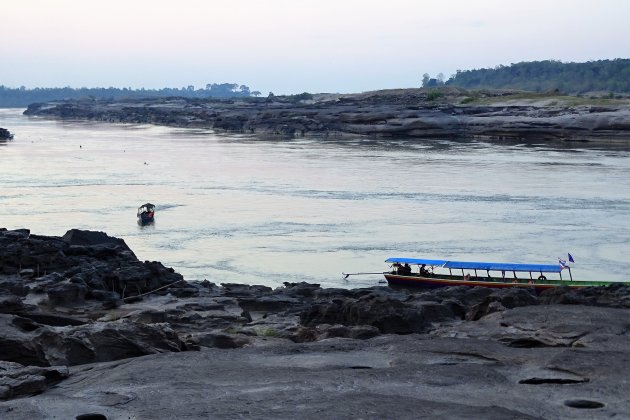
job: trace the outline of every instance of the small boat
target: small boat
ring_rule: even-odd
[[[582,287],[605,286],[618,283],[617,282],[573,280],[570,266],[565,261],[561,261],[556,264],[528,264],[506,263],[474,262],[428,259],[402,258],[389,258],[385,262],[391,264],[392,271],[383,273],[389,285],[416,286],[430,288],[434,288],[450,286],[478,286],[496,288],[511,288],[516,287],[533,289],[538,292],[544,290],[563,286],[572,287]],[[563,279],[562,274],[563,270],[567,271],[569,279]],[[419,267],[415,271],[410,267],[413,265]],[[630,283],[620,283],[626,285]]]
[[[139,207],[137,212],[138,222],[139,224],[144,225],[149,224],[154,222],[155,210],[155,205],[150,203],[146,203]]]

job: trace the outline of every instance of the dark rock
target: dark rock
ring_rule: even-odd
[[[476,138],[506,141],[523,141],[594,140],[627,139],[630,131],[630,118],[626,104],[611,104],[607,106],[573,106],[562,96],[557,97],[559,105],[553,106],[542,102],[523,105],[507,103],[504,91],[484,92],[485,100],[494,100],[489,104],[461,104],[462,100],[469,95],[468,91],[450,87],[441,88],[445,98],[437,103],[428,99],[429,91],[425,89],[413,89],[381,91],[338,95],[316,95],[309,101],[298,101],[285,98],[280,99],[254,101],[250,99],[230,101],[173,98],[116,100],[116,102],[70,100],[30,105],[24,114],[48,117],[135,123],[144,123],[285,136],[356,136],[408,138]]]
[[[334,337],[360,339],[369,339],[378,336],[380,333],[379,329],[375,327],[366,325],[364,326],[355,326],[333,325],[328,325],[322,324],[317,326],[316,330],[320,338],[332,338]]]
[[[270,294],[274,291],[270,287],[258,285],[252,285],[229,283],[222,283],[221,285],[224,289],[225,296],[236,297],[254,297],[266,295]]]
[[[151,309],[133,312],[127,315],[128,318],[134,322],[146,324],[163,323],[168,321],[167,313],[163,310]]]
[[[295,306],[303,306],[303,302],[299,299],[287,296],[279,295],[272,295],[268,296],[264,296],[248,298],[243,297],[238,299],[240,307],[247,311],[254,311],[277,312],[282,311]]]
[[[62,283],[57,283],[51,286],[46,289],[50,303],[56,305],[76,305],[82,303],[89,289],[84,284],[80,284],[68,282],[64,282]]]
[[[0,294],[5,294],[17,296],[24,297],[29,293],[30,287],[25,284],[23,280],[19,277],[15,276],[8,276],[4,277],[0,277]]]
[[[83,325],[87,323],[87,321],[73,317],[56,314],[40,312],[22,312],[20,315],[25,318],[27,318],[32,321],[38,325],[57,326],[61,327],[68,326],[76,326]]]
[[[99,301],[106,302],[116,302],[121,300],[120,296],[117,292],[113,292],[105,290],[94,289],[90,289],[86,297],[92,299]]]
[[[36,279],[36,283],[33,289],[33,293],[46,293],[50,287],[51,288],[59,284],[67,280],[63,275],[57,272],[54,272],[43,276]]]
[[[548,304],[568,304],[579,305],[602,306],[618,308],[630,308],[630,286],[622,284],[614,284],[604,287],[589,287],[576,289],[565,287],[550,289],[543,292],[540,296],[541,303]]]
[[[379,329],[381,333],[391,333],[402,334],[424,332],[431,328],[432,323],[457,317],[446,306],[433,302],[405,302],[391,297],[372,294],[356,299],[341,299],[329,304],[317,304],[299,314],[301,323],[306,326],[314,326],[320,324],[365,325],[373,326]]]
[[[2,236],[6,238],[15,240],[20,239],[26,239],[28,238],[30,234],[30,230],[28,229],[17,229],[13,230],[7,231],[2,232]]]
[[[199,295],[199,289],[198,289],[194,287],[185,287],[177,288],[179,287],[174,287],[169,290],[170,294],[176,297],[181,298],[186,298],[195,296]]]
[[[4,128],[0,128],[0,140],[9,140],[13,139],[13,134],[8,130]]]
[[[65,233],[62,239],[70,245],[73,246],[79,245],[80,246],[90,246],[108,244],[120,247],[127,251],[132,252],[130,248],[126,244],[123,239],[108,236],[105,232],[93,231],[75,229],[71,229]]]
[[[304,282],[296,283],[284,282],[285,289],[285,293],[290,296],[307,297],[312,297],[316,296],[317,292],[321,290],[320,284],[311,284]]]
[[[251,339],[242,335],[236,335],[221,333],[210,332],[208,333],[200,333],[194,335],[194,342],[201,346],[208,347],[213,347],[225,349],[241,348],[251,343]]]
[[[41,331],[33,339],[43,351],[48,365],[61,364],[70,366],[89,363],[108,361],[164,352],[182,351],[186,349],[183,341],[179,339],[176,333],[166,326],[158,324],[149,325],[126,322],[111,322],[90,324],[77,327],[66,327],[57,331],[47,330]]]
[[[493,291],[481,302],[473,306],[466,314],[466,320],[475,321],[488,314],[513,308],[522,306],[537,305],[539,301],[534,293],[526,289],[514,288],[498,289]]]
[[[2,361],[0,361],[0,400],[6,400],[39,394],[69,376],[68,368],[59,366],[53,367],[36,367],[32,366],[26,367],[18,363]]]
[[[13,295],[11,296],[0,296],[0,313],[11,314],[16,314],[25,311],[26,307],[23,302],[18,296]]]
[[[49,366],[43,351],[38,344],[33,341],[33,332],[39,328],[33,321],[12,315],[0,314],[0,361],[6,361],[19,363],[23,365],[45,366]]]

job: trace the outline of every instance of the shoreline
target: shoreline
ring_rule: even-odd
[[[334,418],[416,418],[425,416],[503,418],[574,418],[630,416],[627,349],[630,341],[625,320],[630,314],[630,287],[621,285],[574,290],[556,289],[535,296],[526,290],[458,287],[432,290],[400,290],[382,286],[359,289],[325,289],[314,283],[286,283],[280,288],[231,283],[187,282],[180,274],[156,261],[139,261],[123,240],[98,232],[71,230],[62,237],[40,236],[26,230],[0,230],[0,350],[0,416],[5,419],[67,417],[96,413],[111,418],[238,417],[317,418],[323,412]]]
[[[308,99],[285,97],[254,98],[225,100],[211,99],[161,98],[108,101],[104,100],[69,100],[29,105],[24,114],[53,119],[163,125],[184,128],[212,129],[218,132],[248,134],[260,136],[310,137],[331,139],[349,137],[408,139],[473,139],[491,141],[524,142],[582,142],[628,144],[630,140],[630,101],[590,99],[574,97],[534,94],[523,96],[523,92],[498,91],[485,91],[473,93],[458,88],[443,88],[438,99],[432,99],[431,89],[404,89],[369,92],[358,94],[317,94]]]

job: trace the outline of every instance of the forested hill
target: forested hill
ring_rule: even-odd
[[[557,90],[567,93],[581,93],[593,91],[620,92],[630,93],[630,59],[616,59],[612,60],[605,60],[591,61],[584,63],[566,63],[552,60],[516,63],[509,66],[499,66],[492,69],[481,69],[458,71],[445,84],[469,89],[486,88],[527,90],[540,92]]]
[[[260,91],[250,91],[249,86],[232,83],[207,84],[205,88],[196,89],[192,86],[180,88],[145,89],[117,88],[112,87],[106,88],[73,88],[69,87],[59,88],[40,88],[28,89],[24,87],[16,88],[11,88],[0,85],[0,108],[25,107],[33,103],[67,99],[91,98],[96,99],[118,99],[168,97],[207,98],[211,97],[216,98],[247,97],[260,95]]]

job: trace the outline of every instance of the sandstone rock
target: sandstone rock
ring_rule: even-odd
[[[251,343],[251,339],[242,335],[236,335],[217,332],[207,332],[203,333],[198,333],[191,335],[194,342],[201,346],[208,347],[214,347],[224,349],[230,349],[243,347]]]
[[[493,290],[482,302],[472,306],[466,314],[466,319],[472,321],[477,320],[488,314],[521,306],[538,305],[538,300],[536,295],[528,290],[515,288]]]
[[[135,123],[146,123],[285,136],[341,136],[400,137],[420,139],[431,138],[473,138],[522,141],[594,140],[627,139],[630,131],[630,119],[629,106],[622,104],[608,106],[573,106],[560,96],[557,107],[544,103],[518,104],[502,98],[506,93],[499,91],[486,91],[486,99],[494,98],[494,104],[460,104],[468,92],[461,90],[445,91],[446,102],[427,101],[428,91],[421,89],[406,90],[367,92],[362,94],[322,95],[312,101],[268,100],[225,101],[209,99],[144,99],[139,106],[138,100],[118,100],[114,102],[69,100],[29,106],[25,114],[56,118],[66,118]]]
[[[432,323],[454,318],[456,317],[446,306],[433,302],[418,302],[408,303],[389,297],[374,295],[367,295],[357,299],[341,299],[329,304],[317,304],[300,314],[301,323],[306,326],[315,326],[319,324],[368,325],[378,328],[381,333],[391,333],[402,334],[418,332],[425,332],[431,328]]]
[[[51,286],[46,289],[50,303],[54,305],[76,305],[82,303],[89,289],[85,285],[68,282],[63,282],[61,283],[57,283]]]
[[[68,368],[62,366],[48,367],[36,367],[32,366],[26,367],[18,363],[2,361],[0,361],[0,400],[4,400],[34,395],[42,392],[69,376]]]
[[[630,287],[622,284],[614,284],[606,287],[592,287],[576,289],[566,288],[557,288],[548,290],[541,293],[540,298],[541,303],[548,304],[576,304],[598,306],[603,306],[621,308],[630,308]]]
[[[357,326],[333,325],[319,324],[316,329],[320,339],[331,338],[336,337],[358,339],[369,339],[377,336],[381,333],[378,328],[369,325],[361,326],[362,325]]]
[[[123,359],[150,354],[186,350],[185,345],[175,332],[165,325],[155,324],[149,325],[119,321],[115,322],[89,324],[77,327],[64,327],[53,330],[47,329],[40,332],[33,339],[42,350],[49,365],[61,364],[70,366],[82,364]]]
[[[185,344],[174,331],[164,324],[146,325],[122,321],[114,322],[86,324],[77,326],[49,327],[27,318],[0,314],[0,360],[15,362],[25,365],[43,366],[60,365],[73,365],[121,359],[155,353],[186,350]]]
[[[108,236],[107,234],[103,232],[82,230],[76,229],[71,229],[65,233],[62,239],[70,245],[73,246],[90,246],[107,244],[122,248],[127,251],[132,252],[130,248],[126,244],[123,239]]]
[[[19,363],[23,365],[45,366],[49,366],[42,349],[33,340],[34,335],[33,331],[38,330],[41,326],[28,319],[19,317],[12,315],[0,314],[0,361],[6,361]]]
[[[16,314],[25,311],[26,307],[23,302],[18,296],[12,295],[14,296],[0,296],[0,313],[11,314]]]
[[[4,128],[0,128],[0,140],[10,140],[13,138],[13,134],[8,130]]]
[[[10,295],[19,296],[23,297],[27,295],[30,289],[19,276],[0,276],[0,295]]]

